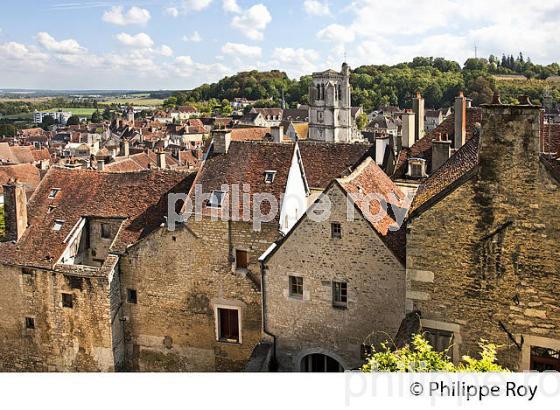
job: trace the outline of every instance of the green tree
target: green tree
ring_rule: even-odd
[[[39,126],[45,130],[47,130],[52,126],[56,124],[56,122],[54,118],[52,116],[48,115],[49,116],[43,116],[42,122]]]
[[[426,339],[420,333],[413,336],[411,343],[397,350],[392,350],[387,343],[382,344],[381,351],[374,351],[367,361],[362,367],[362,372],[507,372],[508,370],[496,363],[496,354],[498,346],[482,340],[479,344],[481,350],[480,359],[476,359],[469,356],[463,356],[461,364],[455,365],[447,354],[448,353],[435,351]]]
[[[114,115],[110,108],[107,106],[106,106],[103,111],[102,115],[102,119],[106,121],[110,121],[114,119]]]
[[[366,114],[362,112],[362,113],[359,114],[356,120],[356,122],[357,126],[360,131],[365,129],[368,123],[368,118]]]
[[[230,103],[229,100],[225,99],[223,99],[221,103],[221,109],[220,111],[222,115],[226,117],[231,115],[233,111],[233,108],[232,108]]]
[[[0,136],[12,137],[16,135],[17,133],[17,129],[14,125],[10,124],[0,124]]]
[[[69,118],[68,119],[66,125],[78,125],[80,124],[80,120],[78,116],[74,115]]]
[[[94,111],[91,117],[91,122],[93,123],[97,123],[101,122],[103,118],[99,110],[95,110],[97,111]]]

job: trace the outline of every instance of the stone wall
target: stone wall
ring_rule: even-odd
[[[52,271],[24,269],[0,264],[0,370],[5,371],[110,371],[114,369],[113,360],[109,311],[108,284],[107,279],[102,277],[78,277]],[[68,308],[62,306],[62,293],[73,294],[73,308]],[[33,319],[34,329],[26,329],[26,318]]]
[[[560,284],[560,221],[557,216],[560,200],[560,188],[539,161],[538,152],[539,130],[539,112],[536,108],[499,106],[485,109],[483,117],[479,167],[476,175],[410,222],[407,238],[407,309],[420,309],[425,326],[455,331],[455,359],[464,354],[474,354],[479,351],[477,343],[482,338],[505,346],[499,353],[499,361],[512,369],[528,369],[528,341],[538,336],[542,348],[560,344],[560,307],[558,299]]]
[[[211,221],[209,217],[198,222],[192,221],[172,232],[160,229],[131,249],[120,264],[124,306],[127,368],[132,370],[149,371],[239,371],[244,368],[254,348],[261,338],[261,305],[259,257],[279,236],[277,224],[263,224],[261,232],[253,232],[251,222],[241,222]],[[241,344],[217,341],[216,320],[216,310],[217,306],[230,306],[239,308],[241,317]],[[236,248],[248,251],[249,259],[248,269],[236,271],[234,257]],[[127,303],[127,289],[134,289],[137,293],[137,304]]]
[[[361,352],[362,343],[369,345],[394,337],[405,314],[405,269],[383,242],[373,228],[356,212],[354,221],[347,221],[346,197],[336,184],[327,193],[333,205],[330,219],[323,222],[315,222],[305,216],[279,248],[267,261],[264,283],[265,301],[265,318],[267,331],[276,336],[277,345],[276,349],[279,369],[283,371],[299,371],[301,359],[307,354],[320,353],[333,357],[346,369],[358,368],[364,361]],[[348,282],[348,308],[333,307],[333,281]],[[303,277],[303,298],[297,299],[289,295],[289,275]],[[342,223],[342,239],[331,239],[331,225],[334,221]]]

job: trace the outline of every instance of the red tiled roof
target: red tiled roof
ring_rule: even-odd
[[[46,150],[37,150],[32,146],[11,146],[7,143],[0,143],[0,162],[14,164],[29,163],[33,163],[37,161],[35,158],[37,156],[41,157],[46,156],[45,160],[51,157],[48,155]],[[39,151],[39,153],[34,153],[34,151]]]
[[[15,179],[25,186],[26,192],[31,193],[34,191],[39,184],[41,179],[41,174],[39,169],[32,164],[18,164],[12,165],[0,166],[0,187],[12,179]]]
[[[111,247],[112,252],[124,252],[127,247],[157,229],[164,220],[167,210],[167,198],[169,192],[187,192],[194,176],[183,172],[156,170],[129,173],[112,173],[54,167],[49,170],[28,203],[28,228],[17,243],[0,243],[0,262],[47,268],[52,268],[61,256],[67,245],[64,240],[82,217],[123,218],[123,223]],[[59,194],[53,199],[48,199],[51,188],[60,188]],[[52,229],[56,220],[65,221],[59,232]],[[56,206],[49,211],[50,206]]]
[[[453,141],[454,135],[454,114],[450,114],[442,123],[409,148],[403,148],[399,154],[393,177],[393,179],[404,178],[407,171],[407,160],[410,158],[422,158],[426,160],[427,172],[431,174],[432,142],[435,138],[436,134],[447,134],[449,140]],[[466,128],[467,132],[466,137],[468,141],[474,135],[476,128],[476,122],[480,123],[482,119],[482,109],[478,108],[467,108]]]
[[[369,144],[319,143],[321,142],[299,141],[299,145],[307,181],[310,188],[325,189],[333,179],[341,176],[350,169],[356,166],[367,156],[372,154],[374,146]]]
[[[105,170],[113,172],[126,172],[144,170],[157,167],[157,154],[152,151],[144,152],[131,155],[127,157],[116,157],[113,162],[110,163],[105,166]],[[166,164],[168,168],[174,168],[178,166],[178,161],[169,154],[166,154]]]
[[[231,130],[231,141],[265,141],[270,138],[271,132],[271,128],[267,127],[251,127],[249,128],[235,128]]]

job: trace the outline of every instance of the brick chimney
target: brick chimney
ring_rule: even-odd
[[[105,163],[105,161],[103,160],[97,160],[96,162],[97,170],[100,171],[104,171]]]
[[[451,141],[447,140],[447,135],[443,135],[439,133],[437,133],[434,140],[432,142],[432,152],[431,173],[435,172],[438,169],[450,158],[451,154]]]
[[[120,152],[119,156],[128,157],[129,155],[129,141],[125,139],[122,139],[120,143]]]
[[[15,180],[11,180],[7,184],[3,186],[4,196],[5,228],[6,226],[6,240],[11,241],[18,241],[23,234],[27,226],[27,200],[24,185]]]
[[[467,101],[462,91],[460,91],[458,96],[455,98],[454,107],[454,142],[453,147],[457,150],[463,146],[466,141],[466,115]]]
[[[407,109],[402,115],[402,126],[401,130],[402,140],[402,147],[406,147],[410,148],[414,144],[415,140],[415,113],[411,110]]]
[[[162,151],[156,153],[157,157],[157,167],[160,169],[166,169],[166,152]]]
[[[416,96],[413,100],[413,109],[415,116],[414,128],[415,142],[424,137],[425,129],[424,131],[425,108],[425,103],[423,98],[420,92],[416,92]]]
[[[213,137],[214,153],[219,154],[227,154],[231,141],[231,130],[214,130],[213,133]]]
[[[277,142],[278,143],[282,142],[282,138],[284,134],[284,127],[281,125],[277,126],[275,126],[271,127],[271,133],[273,140],[273,142]]]

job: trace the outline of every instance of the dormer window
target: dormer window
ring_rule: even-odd
[[[270,184],[274,181],[275,177],[277,171],[273,170],[269,170],[265,171],[265,183]]]
[[[410,158],[408,161],[408,169],[407,176],[414,178],[424,178],[428,176],[426,172],[426,160],[421,158]]]
[[[57,196],[61,189],[59,188],[52,188],[50,192],[48,197],[49,199],[53,199]]]
[[[221,208],[225,196],[225,192],[221,191],[213,191],[211,194],[210,199],[208,203],[208,206],[214,208]]]
[[[53,225],[52,230],[56,231],[60,231],[62,228],[64,224],[64,221],[60,220],[55,220],[54,224]]]

